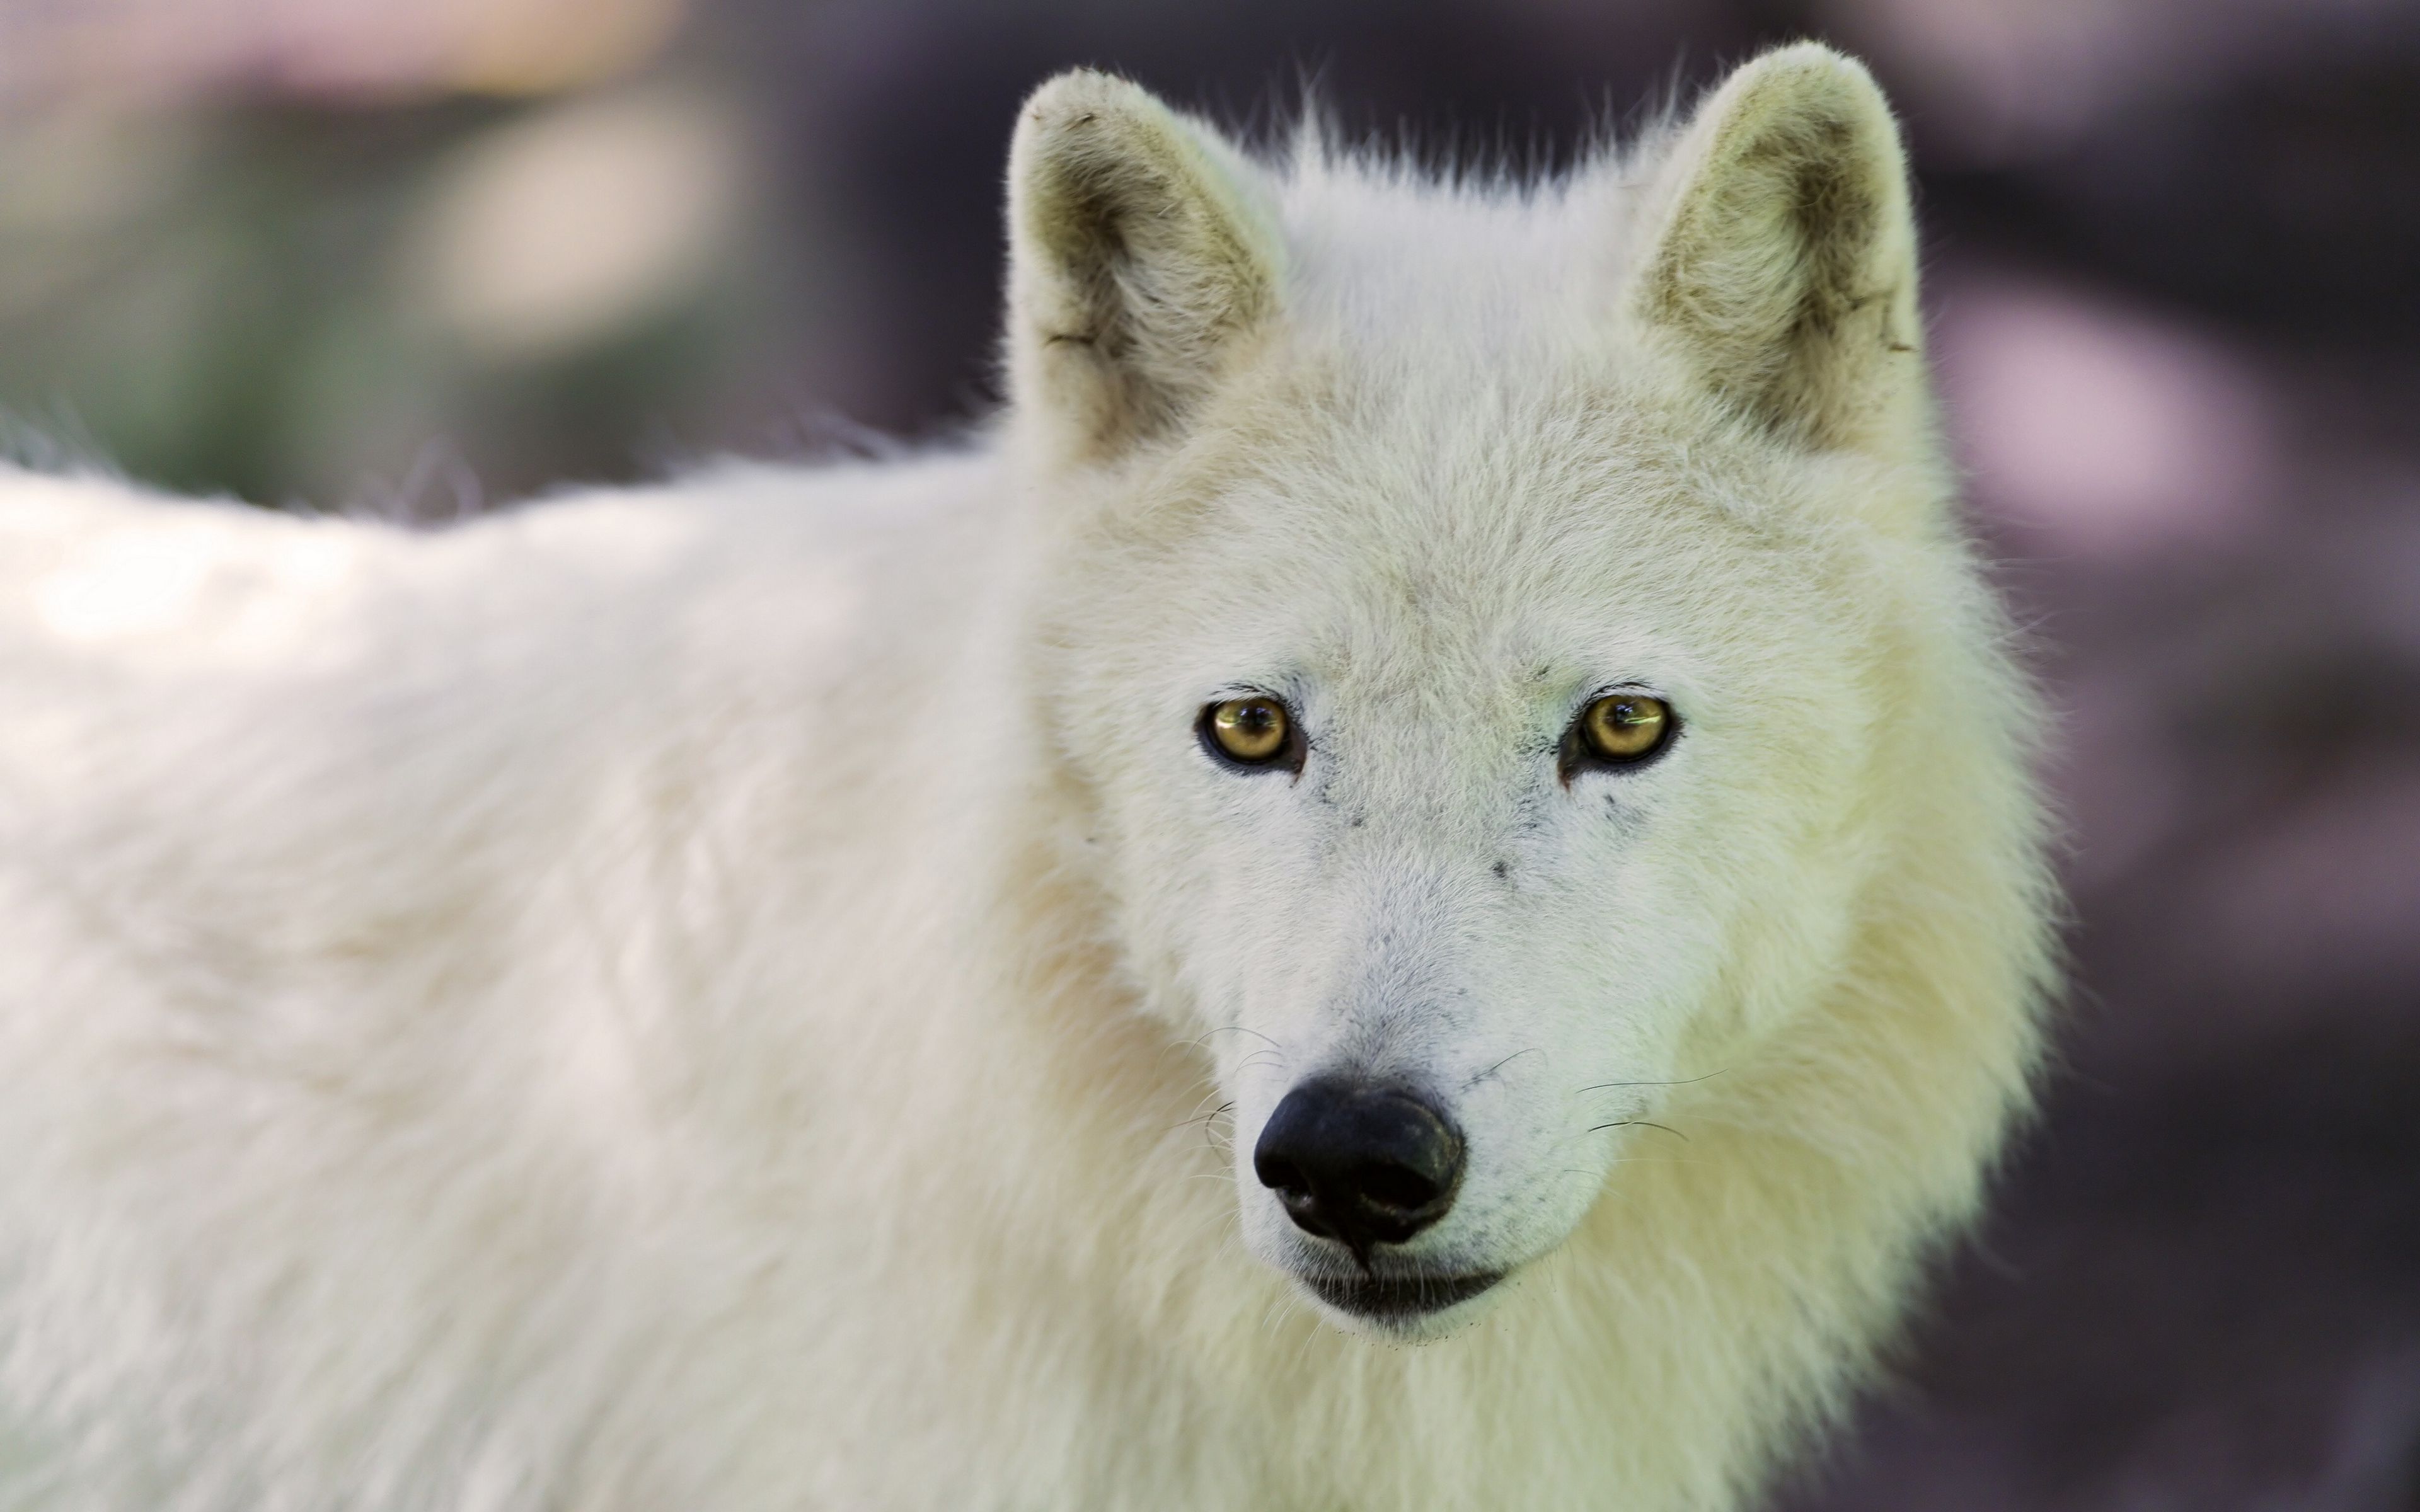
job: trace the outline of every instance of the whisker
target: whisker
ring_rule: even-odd
[[[1668,1087],[1692,1085],[1724,1074],[1730,1068],[1724,1068],[1700,1076],[1672,1081],[1622,1081],[1609,1082],[1577,1088],[1575,1094],[1606,1088],[1647,1087]]]
[[[1592,1133],[1619,1127],[1642,1126],[1655,1129],[1671,1134],[1687,1142],[1688,1136],[1670,1127],[1648,1120],[1625,1119],[1592,1126],[1589,1132]]]
[[[1505,1065],[1524,1055],[1544,1052],[1538,1047],[1528,1047],[1509,1055],[1472,1077],[1464,1084],[1462,1089],[1466,1091],[1492,1076]]]
[[[1231,1103],[1206,1113],[1199,1112],[1172,1126],[1166,1132],[1172,1133],[1190,1124],[1213,1118],[1226,1107],[1232,1107]],[[1200,1108],[1218,1095],[1216,1088],[1205,1091],[1197,1099],[1196,1107]]]
[[[1265,1041],[1272,1046],[1282,1049],[1280,1042],[1267,1035],[1236,1023],[1208,1030],[1190,1042],[1201,1044],[1215,1034],[1224,1032],[1237,1032],[1249,1034]]]

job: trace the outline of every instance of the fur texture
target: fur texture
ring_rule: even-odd
[[[809,471],[730,466],[662,488],[563,499],[434,533],[151,499],[104,480],[0,473],[0,1509],[290,1508],[1731,1508],[1856,1381],[1938,1241],[1966,1219],[2034,1065],[2047,949],[2027,694],[1957,526],[1922,376],[1905,175],[1888,111],[1857,64],[1808,44],[1747,64],[1683,128],[1539,189],[1437,183],[1316,143],[1268,167],[1114,78],[1065,75],[1028,102],[1012,150],[1008,410],[967,450]],[[1251,1144],[1288,1086],[1334,1069],[1418,1081],[1450,1102],[1472,1155],[1455,1211],[1388,1264],[1512,1271],[1486,1296],[1379,1325],[1317,1304],[1302,1282],[1337,1264],[1253,1180]],[[1557,741],[1592,694],[1648,688],[1683,721],[1668,752],[1637,771],[1558,771]],[[1284,697],[1310,738],[1301,776],[1221,770],[1195,739],[1197,711],[1241,690]]]

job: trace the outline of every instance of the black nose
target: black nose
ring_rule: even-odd
[[[1463,1140],[1447,1119],[1427,1102],[1401,1088],[1370,1086],[1340,1078],[1320,1077],[1296,1086],[1280,1103],[1261,1134],[1253,1157],[1258,1180],[1275,1192],[1294,1223],[1305,1231],[1344,1242],[1366,1268],[1373,1245],[1404,1242],[1442,1218],[1453,1203],[1464,1164]]]

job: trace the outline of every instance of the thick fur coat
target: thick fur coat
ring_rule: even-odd
[[[1681,125],[1542,187],[1437,181],[1304,140],[1269,163],[1111,77],[1067,74],[1027,103],[1012,148],[1007,409],[965,449],[807,470],[724,466],[663,487],[560,498],[437,532],[160,499],[95,476],[0,476],[0,1509],[387,1509],[1581,1508],[1732,1508],[1858,1381],[1939,1241],[1965,1221],[2034,1067],[2047,951],[2028,695],[1959,528],[1924,378],[1906,178],[1893,120],[1857,64],[1807,44],[1745,65]],[[1315,1072],[1428,1088],[1468,1149],[1451,1212],[1357,1270],[1256,1180],[1252,1150],[1280,1099]],[[1652,764],[1575,765],[1573,723],[1609,687],[1656,699],[1675,722]],[[1218,760],[1202,710],[1245,694],[1279,702],[1303,737],[1286,772]],[[1376,1317],[1319,1286],[1503,1273],[1474,1299]]]

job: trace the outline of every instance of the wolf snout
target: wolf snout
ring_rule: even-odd
[[[1366,1270],[1373,1245],[1406,1242],[1442,1218],[1453,1205],[1464,1165],[1464,1139],[1442,1113],[1419,1095],[1401,1088],[1374,1086],[1341,1077],[1315,1077],[1297,1086],[1279,1103],[1254,1148],[1254,1170],[1261,1182],[1274,1192],[1294,1224],[1303,1231],[1345,1244]]]

